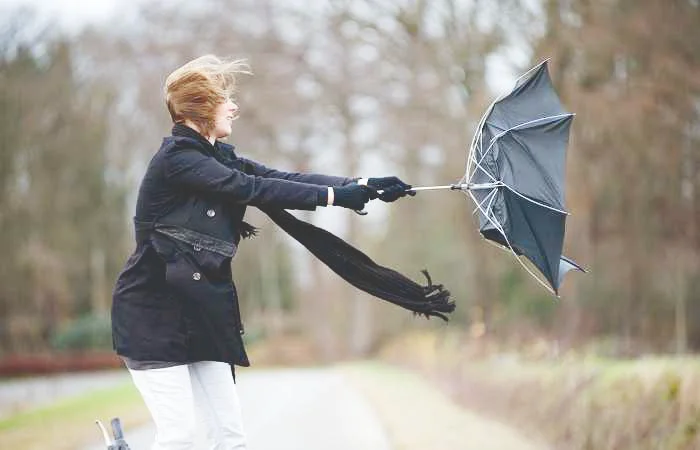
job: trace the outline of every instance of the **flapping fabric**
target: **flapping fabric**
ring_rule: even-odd
[[[582,272],[586,272],[586,270],[577,264],[572,260],[562,255],[560,260],[558,285],[560,285],[562,281],[565,274],[572,270],[577,270]]]
[[[427,271],[423,271],[429,284],[421,286],[393,269],[378,265],[363,253],[338,237],[327,231],[296,218],[285,210],[261,207],[260,209],[288,234],[300,243],[332,270],[352,285],[372,295],[427,317],[435,316],[447,321],[446,315],[455,310],[455,303],[450,298],[450,293],[441,285],[434,285]]]
[[[509,190],[504,189],[503,194],[508,212],[508,220],[506,226],[506,233],[512,246],[521,254],[527,257],[542,273],[557,293],[559,286],[559,261],[561,256],[566,215],[547,208],[543,208],[515,194]]]
[[[548,65],[546,61],[529,72],[517,82],[515,87],[509,94],[495,102],[486,121],[508,129],[512,128],[542,117],[554,116],[568,113],[564,108],[552,84],[548,69]]]
[[[566,147],[568,143],[569,131],[573,116],[568,115],[557,119],[553,119],[527,127],[516,129],[506,134],[499,139],[498,153],[495,155],[500,172],[500,178],[506,186],[512,190],[548,206],[561,210],[565,210],[565,201],[564,182]]]

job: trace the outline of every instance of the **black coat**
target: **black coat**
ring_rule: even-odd
[[[310,174],[289,173],[277,171],[250,160],[236,157],[232,146],[218,142],[214,146],[193,130],[183,125],[176,125],[152,159],[140,186],[136,209],[136,248],[118,278],[113,296],[112,313],[113,344],[117,354],[136,360],[187,362],[206,360],[221,361],[244,366],[249,365],[242,339],[243,329],[230,264],[238,246],[246,205],[311,210],[324,201],[327,186],[338,186],[353,182],[349,178]]]

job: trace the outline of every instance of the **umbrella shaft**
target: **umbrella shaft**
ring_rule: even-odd
[[[443,190],[447,189],[454,190],[470,190],[491,189],[503,185],[500,183],[492,183],[470,184],[464,183],[462,184],[445,185],[437,186],[430,186],[414,187],[409,190],[413,191],[434,190]]]
[[[458,188],[453,188],[453,185],[445,185],[441,186],[432,186],[414,187],[410,189],[410,191],[414,191],[433,190],[456,189],[460,189]]]

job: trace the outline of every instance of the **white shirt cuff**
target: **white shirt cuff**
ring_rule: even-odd
[[[328,196],[327,206],[332,206],[334,203],[334,192],[333,188],[329,186],[328,189],[328,193],[327,198]]]

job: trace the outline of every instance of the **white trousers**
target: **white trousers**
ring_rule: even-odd
[[[197,420],[206,427],[209,443],[208,448],[212,450],[246,450],[245,434],[243,430],[240,404],[230,366],[222,362],[205,361],[159,369],[129,370],[134,382],[151,414],[156,426],[156,438],[151,450],[194,450]]]

